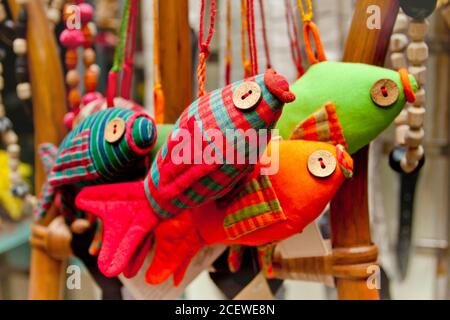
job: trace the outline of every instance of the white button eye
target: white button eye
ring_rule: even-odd
[[[247,81],[238,86],[233,93],[233,102],[236,107],[241,110],[248,110],[256,106],[260,100],[262,95],[260,86],[256,82]]]

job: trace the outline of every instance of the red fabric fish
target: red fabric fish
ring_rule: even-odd
[[[103,220],[104,233],[98,261],[100,270],[107,276],[115,276],[122,272],[137,252],[141,258],[150,245],[144,240],[162,220],[173,217],[190,208],[195,208],[222,198],[239,188],[238,183],[246,180],[248,175],[253,172],[259,155],[264,151],[273,128],[281,114],[283,104],[292,101],[296,98],[289,90],[289,85],[286,79],[272,70],[268,70],[265,74],[243,80],[207,94],[190,105],[179,118],[168,140],[160,149],[145,180],[141,182],[110,185],[86,188],[77,196],[76,203],[79,209],[94,214]],[[248,139],[247,133],[256,133],[256,139]],[[233,162],[228,158],[230,149]],[[254,163],[251,158],[256,155]]]

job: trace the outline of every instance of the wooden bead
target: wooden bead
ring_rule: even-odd
[[[72,89],[69,91],[68,98],[71,109],[75,109],[78,108],[81,102],[81,97],[80,93],[78,89]]]
[[[426,101],[426,93],[424,89],[422,88],[415,93],[416,97],[416,99],[414,103],[413,104],[414,106],[419,107],[424,105]]]
[[[424,136],[424,132],[423,128],[418,129],[420,130],[409,130],[406,134],[405,139],[405,143],[408,147],[415,148],[422,144]]]
[[[93,48],[88,48],[84,50],[83,55],[83,61],[85,65],[86,66],[90,66],[96,62],[96,53]]]
[[[418,166],[419,162],[412,163],[412,164],[407,161],[406,157],[400,161],[400,165],[402,169],[405,173],[410,173],[414,171]]]
[[[80,235],[85,233],[91,227],[91,223],[88,220],[84,219],[77,219],[71,224],[70,228],[73,233],[76,234]]]
[[[73,69],[77,66],[78,62],[78,55],[77,50],[70,49],[66,51],[65,59],[65,63],[68,69]]]
[[[408,125],[413,129],[420,129],[423,125],[424,121],[424,117],[426,112],[425,108],[421,107],[417,108],[418,107],[408,107]]]
[[[398,33],[391,35],[390,44],[390,50],[393,52],[399,52],[404,50],[408,44],[408,39],[406,35],[404,34]]]
[[[77,70],[76,69],[72,69],[71,71],[70,69],[66,75],[66,82],[69,87],[73,88],[78,86],[80,82],[80,76]]]
[[[3,104],[0,104],[0,118],[3,118],[4,117],[6,113],[5,112],[5,108]]]
[[[17,184],[21,182],[22,180],[21,176],[20,175],[17,171],[10,171],[9,173],[10,183],[13,184]]]
[[[6,18],[7,16],[5,8],[3,4],[1,4],[0,7],[0,22],[3,22]]]
[[[85,72],[84,82],[85,86],[87,92],[91,92],[95,91],[98,83],[98,77],[97,73],[90,69],[87,69]]]
[[[4,79],[1,75],[0,78],[0,91],[4,89]]]
[[[0,75],[3,74],[3,64],[0,63]]]
[[[15,171],[17,171],[20,165],[20,161],[17,159],[10,159],[12,158],[8,159],[8,165],[10,169],[10,170]]]
[[[24,39],[15,39],[13,43],[13,49],[15,54],[19,55],[23,55],[27,53],[27,41]]]
[[[409,73],[413,75],[421,88],[423,86],[426,84],[427,71],[427,68],[424,66],[412,66],[408,68]]]
[[[414,41],[422,41],[425,37],[428,31],[429,24],[427,20],[418,21],[416,20],[412,20],[409,25],[408,32],[409,37]]]
[[[404,145],[405,143],[405,138],[406,134],[409,130],[409,126],[405,124],[406,125],[401,125],[396,128],[395,134],[396,144],[400,145]]]
[[[413,42],[411,43],[410,43],[407,49],[407,56],[410,62],[414,65],[419,65],[424,63],[427,59],[429,55],[429,51],[428,46],[425,42]]]
[[[402,68],[406,68],[407,67],[407,63],[405,55],[402,53],[392,53],[390,59],[391,57],[391,63],[393,68],[397,70]]]
[[[406,15],[415,19],[424,19],[430,15],[436,9],[437,0],[400,0],[399,3],[401,8]]]
[[[406,109],[403,109],[400,113],[396,118],[394,121],[395,125],[402,125],[407,123],[407,121],[408,113]]]
[[[31,86],[29,82],[25,82],[23,83],[19,83],[16,88],[17,96],[22,100],[27,100],[31,99],[32,93],[32,91]]]
[[[394,28],[393,32],[396,33],[405,32],[407,31],[409,19],[408,18],[405,14],[399,14],[397,17],[394,27]]]
[[[4,143],[7,145],[17,144],[18,142],[18,137],[16,133],[12,130],[9,130],[5,132],[3,138],[4,136]]]
[[[97,74],[97,76],[99,76],[101,72],[101,70],[98,64],[92,64],[89,68],[91,71]]]
[[[94,37],[96,36],[98,32],[96,23],[92,22],[89,22],[87,25],[90,30],[91,35]]]
[[[9,157],[18,159],[19,158],[21,149],[19,145],[17,144],[12,144],[7,146],[7,152],[9,156]]]
[[[424,154],[424,149],[421,145],[416,148],[408,148],[405,155],[406,157],[407,162],[411,163],[415,163],[419,161],[423,158]]]
[[[60,10],[59,10],[55,8],[49,8],[47,12],[47,15],[48,19],[51,23],[55,25],[58,24],[61,18],[61,14]]]

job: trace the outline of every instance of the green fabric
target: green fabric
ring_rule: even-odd
[[[310,67],[302,78],[292,85],[291,90],[296,94],[296,101],[285,106],[277,126],[283,138],[288,139],[296,126],[320,108],[327,102],[331,101],[336,104],[337,113],[348,145],[348,150],[351,155],[369,143],[385,130],[400,112],[405,104],[405,96],[398,72],[387,69],[364,64],[335,62],[323,62]],[[390,79],[396,82],[400,90],[399,100],[392,106],[388,108],[380,108],[372,101],[370,93],[371,88],[379,79]],[[414,91],[418,90],[414,77],[410,76],[411,81]]]
[[[157,127],[157,141],[153,150],[150,155],[150,160],[153,161],[153,160],[156,156],[159,150],[162,146],[167,140],[174,126],[173,124],[158,124]]]

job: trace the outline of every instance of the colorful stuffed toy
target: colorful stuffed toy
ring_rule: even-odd
[[[340,145],[336,147],[328,143],[297,140],[275,141],[270,144],[279,144],[279,171],[273,176],[262,176],[256,169],[252,178],[235,196],[207,204],[199,208],[184,211],[181,215],[163,222],[155,230],[155,249],[152,262],[146,274],[146,281],[151,284],[163,283],[170,275],[174,275],[175,286],[180,283],[191,260],[203,246],[221,243],[227,245],[239,244],[253,246],[260,246],[282,240],[302,231],[305,227],[319,216],[347,177],[351,177],[353,161]]]
[[[364,64],[333,62],[322,62],[311,66],[308,70],[291,88],[297,97],[296,101],[286,107],[277,125],[277,127],[284,138],[315,140],[333,140],[332,137],[322,136],[322,130],[330,121],[332,135],[342,130],[346,143],[346,149],[352,154],[369,143],[388,127],[403,108],[406,102],[413,102],[415,98],[414,93],[417,89],[417,84],[413,76],[408,76],[405,70],[399,72]]]
[[[270,133],[281,113],[284,103],[291,102],[296,98],[290,91],[287,81],[273,70],[268,70],[265,74],[240,81],[205,95],[191,104],[179,118],[167,142],[162,146],[153,163],[145,181],[130,183],[91,187],[84,190],[77,196],[76,205],[80,209],[100,217],[103,221],[104,231],[102,245],[98,261],[100,270],[107,276],[116,276],[124,270],[135,253],[148,250],[150,241],[144,241],[145,236],[150,234],[161,221],[179,214],[187,208],[194,208],[224,197],[237,187],[253,171],[258,159],[251,163],[251,155],[263,153],[270,138]],[[247,140],[245,134],[249,130],[257,135],[256,141]],[[229,161],[228,156],[230,150],[235,160],[240,158],[244,161]],[[209,154],[214,161],[204,158],[205,154]],[[228,132],[236,136],[229,140]],[[260,133],[265,133],[265,139],[260,139]],[[144,248],[138,248],[142,243]]]
[[[69,203],[83,186],[125,181],[141,178],[145,176],[147,157],[153,148],[157,138],[156,126],[152,118],[145,114],[118,108],[110,108],[96,113],[83,120],[76,128],[67,135],[58,149],[50,144],[41,145],[39,150],[48,174],[35,212],[38,217],[42,218],[50,207],[57,194],[61,196],[59,200],[60,208],[67,218],[71,216],[73,203]]]

